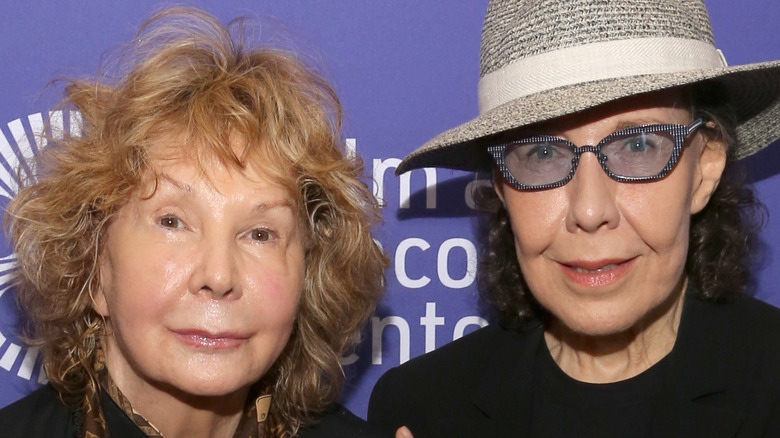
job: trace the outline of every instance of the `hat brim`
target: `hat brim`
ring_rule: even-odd
[[[623,98],[666,89],[713,81],[723,84],[728,99],[736,111],[738,146],[736,153],[737,158],[743,158],[764,148],[780,137],[780,60],[712,69],[675,73],[634,76],[587,82],[549,90],[516,99],[493,109],[465,123],[441,133],[408,155],[396,169],[398,174],[417,168],[428,167],[442,167],[465,170],[481,170],[491,165],[485,149],[497,135],[506,131],[572,114]]]

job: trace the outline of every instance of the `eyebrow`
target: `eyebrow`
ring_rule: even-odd
[[[648,119],[631,120],[619,122],[615,127],[614,132],[629,128],[647,125],[658,124],[673,124],[673,122],[663,122],[659,120],[651,118],[646,118]]]
[[[183,191],[188,193],[192,193],[193,191],[192,187],[188,184],[184,182],[177,180],[170,176],[164,173],[158,173],[156,176],[158,181],[163,180],[167,182],[175,188],[181,191]]]
[[[254,206],[253,210],[260,213],[277,208],[288,208],[293,209],[293,203],[288,199],[283,199],[281,200],[266,202],[261,202]],[[190,194],[194,192],[192,186],[184,182],[178,180],[164,173],[157,174],[158,180],[163,180],[178,190]]]
[[[288,208],[293,209],[293,204],[287,199],[273,202],[262,202],[258,204],[254,207],[254,210],[261,213],[266,211],[275,209],[280,208]]]

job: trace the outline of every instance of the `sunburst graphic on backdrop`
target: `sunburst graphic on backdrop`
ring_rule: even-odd
[[[72,135],[77,135],[80,125],[80,113],[73,111],[55,111],[48,114],[49,126],[44,123],[44,114],[37,113],[11,121],[7,125],[8,131],[0,131],[0,203],[5,206],[18,192],[18,179],[16,175],[29,176],[30,170],[26,162],[46,146],[46,133],[53,138],[61,137],[67,128]],[[18,257],[7,249],[10,245],[3,241],[0,247],[0,309],[0,373],[14,373],[20,378],[29,381],[35,378],[37,382],[43,384],[47,382],[37,348],[27,346],[17,340],[15,331],[18,326],[16,322],[20,317],[15,314],[13,279]]]

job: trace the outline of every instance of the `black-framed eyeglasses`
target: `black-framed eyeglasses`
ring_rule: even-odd
[[[656,180],[664,177],[676,164],[684,146],[686,138],[704,124],[703,119],[697,119],[687,126],[675,124],[655,124],[632,127],[614,132],[600,141],[596,146],[588,145],[579,147],[564,138],[546,135],[535,136],[492,146],[488,148],[505,180],[518,190],[540,190],[563,186],[573,178],[582,154],[588,152],[595,153],[606,175],[619,182],[639,182]]]

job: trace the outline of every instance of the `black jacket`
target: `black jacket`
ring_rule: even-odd
[[[47,385],[16,402],[0,410],[0,438],[73,438],[77,427],[74,423],[79,416],[60,402],[57,393],[51,386]],[[313,425],[299,432],[296,438],[378,438],[383,436],[370,429],[367,423],[339,405],[335,405]],[[108,396],[104,395],[101,401],[112,438],[148,438],[124,413]]]
[[[729,304],[711,304],[687,295],[677,338],[671,360],[671,378],[666,379],[664,395],[654,410],[653,427],[646,436],[663,438],[682,437],[732,438],[780,437],[780,310],[748,296],[740,296]],[[368,415],[368,421],[390,433],[401,425],[408,425],[416,438],[447,437],[526,437],[530,421],[533,368],[537,348],[543,339],[543,328],[538,323],[530,326],[508,328],[492,325],[389,371],[379,381],[372,392]]]

